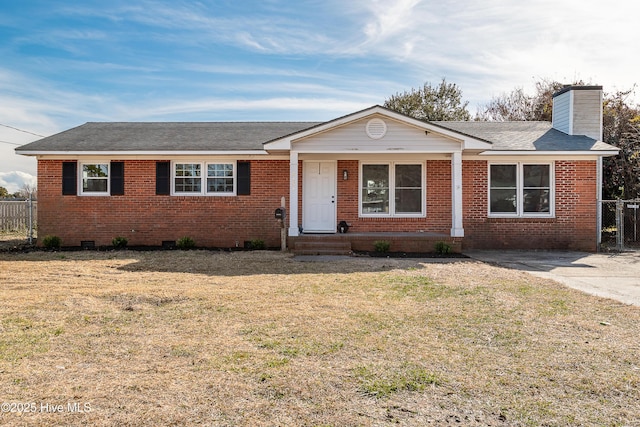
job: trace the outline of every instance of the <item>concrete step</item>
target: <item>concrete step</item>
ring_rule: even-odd
[[[349,255],[351,252],[351,243],[348,241],[324,240],[315,240],[307,239],[303,241],[297,241],[292,249],[292,252],[297,255]]]
[[[347,255],[345,256],[351,255],[351,251],[338,250],[332,249],[294,249],[293,252],[296,255]]]

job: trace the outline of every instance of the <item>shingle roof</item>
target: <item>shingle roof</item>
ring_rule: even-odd
[[[264,151],[264,143],[309,129],[322,124],[317,122],[91,122],[17,148],[18,153],[93,152],[183,152],[250,151]],[[491,151],[605,151],[618,150],[612,146],[585,136],[571,136],[552,128],[551,122],[483,122],[469,121],[463,122],[433,121],[433,125],[491,143]]]
[[[141,151],[230,151],[263,150],[263,143],[279,137],[300,131],[316,125],[316,122],[98,122],[90,122],[85,124],[20,147],[18,151],[58,152]]]
[[[550,122],[537,121],[519,122],[490,122],[468,121],[464,122],[450,121],[434,121],[432,124],[492,143],[491,151],[586,151],[615,150],[616,148],[610,145],[585,136],[568,135],[553,128]]]

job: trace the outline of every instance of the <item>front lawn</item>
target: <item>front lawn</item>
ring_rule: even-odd
[[[284,254],[266,251],[223,253],[209,251],[107,252],[73,252],[0,253],[0,403],[0,425],[128,425],[297,426],[466,425],[519,426],[560,425],[611,426],[640,425],[640,308],[593,297],[523,273],[464,259],[438,260],[355,258],[322,262],[300,262]]]

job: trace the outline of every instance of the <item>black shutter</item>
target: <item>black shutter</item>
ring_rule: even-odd
[[[250,195],[251,179],[250,162],[246,161],[237,161],[237,195]]]
[[[156,195],[170,195],[170,162],[156,162]]]
[[[62,162],[62,195],[77,195],[77,162]]]
[[[111,195],[124,195],[124,162],[110,162],[110,189]]]

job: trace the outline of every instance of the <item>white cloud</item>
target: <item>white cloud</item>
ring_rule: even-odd
[[[6,188],[10,194],[12,194],[22,189],[25,184],[31,187],[35,187],[37,184],[37,178],[33,175],[20,171],[12,171],[8,172],[0,172],[0,187]]]
[[[196,120],[227,120],[232,121],[239,120],[282,120],[283,115],[287,120],[317,121],[328,120],[370,106],[376,102],[371,102],[319,96],[315,97],[272,97],[260,99],[225,99],[217,98],[179,99],[166,102],[163,106],[141,105],[126,107],[122,106],[118,114],[131,120],[174,120],[188,117],[187,121]]]
[[[640,5],[618,2],[608,4],[605,9],[597,0],[576,1],[534,0],[526,2],[515,2],[508,0],[489,0],[475,3],[461,0],[440,1],[430,0],[423,1],[407,0],[386,1],[354,0],[348,6],[349,14],[362,32],[362,42],[353,48],[352,52],[362,57],[372,55],[406,65],[405,82],[414,77],[414,86],[427,81],[435,82],[444,77],[460,86],[467,98],[475,104],[488,101],[492,96],[521,87],[533,89],[533,83],[542,78],[551,78],[566,82],[581,79],[603,85],[605,90],[628,89],[638,82],[637,70],[638,66],[637,55],[629,50],[638,35],[636,16],[632,11],[640,9]]]
[[[76,6],[46,12],[80,18],[76,21],[117,23],[120,32],[98,27],[50,31],[44,29],[23,39],[78,53],[88,52],[82,41],[100,42],[115,52],[126,51],[126,56],[70,56],[62,59],[48,58],[39,65],[58,69],[44,78],[30,61],[31,72],[5,62],[0,71],[0,122],[46,135],[86,122],[98,120],[326,120],[382,102],[386,96],[427,82],[438,83],[442,77],[460,86],[472,109],[492,97],[519,87],[532,90],[535,81],[545,77],[567,82],[580,79],[603,85],[606,92],[631,88],[637,81],[638,60],[632,45],[639,35],[635,20],[640,5],[612,1],[605,9],[598,0],[533,0],[525,2],[494,0],[471,2],[464,0],[333,0],[291,6],[283,2],[264,2],[250,12],[234,2],[235,14],[224,13],[205,3],[181,2],[133,2],[117,0],[99,8]],[[14,155],[14,146],[0,143],[0,170],[22,170],[35,175],[35,159]],[[140,59],[128,40],[152,40],[170,53],[143,50]],[[0,140],[24,144],[36,138],[0,128]],[[211,45],[239,53],[218,58]],[[81,74],[56,82],[54,77],[81,70]],[[29,23],[26,19],[16,21],[15,30]]]

